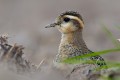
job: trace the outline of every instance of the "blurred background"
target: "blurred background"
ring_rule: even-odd
[[[0,0],[0,34],[8,33],[10,38],[9,39],[10,43],[12,44],[17,43],[23,45],[25,48],[24,53],[25,51],[25,56],[32,62],[36,64],[40,64],[39,63],[42,59],[47,58],[47,60],[52,60],[55,56],[57,54],[58,48],[60,42],[61,36],[60,32],[55,28],[52,28],[46,29],[45,26],[55,21],[56,17],[61,13],[68,10],[71,10],[79,12],[83,17],[85,23],[85,27],[83,33],[85,41],[90,50],[97,51],[114,48],[114,46],[112,42],[108,36],[103,29],[102,23],[103,24],[107,26],[107,27],[113,34],[116,39],[120,38],[120,30],[115,26],[120,26],[120,0]],[[102,56],[107,60],[112,60],[119,61],[120,59],[120,54],[118,53],[110,53]]]

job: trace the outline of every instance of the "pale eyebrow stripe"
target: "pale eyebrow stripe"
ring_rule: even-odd
[[[84,25],[84,24],[82,20],[77,17],[69,15],[65,15],[64,17],[68,17],[72,19],[78,20],[80,24],[82,27],[83,29]]]

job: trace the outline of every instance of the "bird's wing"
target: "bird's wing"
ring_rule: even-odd
[[[99,55],[95,55],[97,56],[91,56],[90,59],[94,61],[97,65],[101,67],[101,66],[105,66],[106,65],[105,60]],[[90,53],[94,53],[94,52],[90,50]]]

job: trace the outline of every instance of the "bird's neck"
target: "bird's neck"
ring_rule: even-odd
[[[62,37],[61,42],[59,48],[59,54],[64,57],[68,57],[68,55],[76,56],[81,55],[87,53],[88,53],[89,50],[86,45],[83,39],[82,34],[82,30],[78,30],[78,31],[70,33],[64,34],[62,34]]]
[[[70,33],[64,34],[62,34],[61,44],[63,45],[66,44],[73,44],[77,46],[80,46],[81,47],[84,43],[85,46],[84,40],[83,42],[82,31],[78,30],[78,31]],[[80,45],[81,43],[82,45]]]

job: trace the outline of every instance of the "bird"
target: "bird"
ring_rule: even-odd
[[[89,61],[90,60],[94,62],[93,64],[79,63],[75,65],[71,64],[63,63],[61,62],[64,61],[66,59],[84,55],[94,53],[94,52],[89,49],[86,44],[83,38],[83,37],[82,33],[85,26],[84,23],[82,16],[77,12],[75,11],[66,11],[62,13],[61,13],[57,18],[54,23],[50,24],[47,26],[46,27],[46,28],[55,27],[61,32],[61,41],[59,46],[58,53],[55,58],[54,63],[54,65],[58,68],[62,70],[69,69],[67,70],[72,72],[71,73],[82,67],[86,70],[86,68],[84,68],[92,65],[92,68],[104,66],[106,65],[105,61],[102,57],[98,55],[94,56],[91,56],[87,58],[83,59],[83,60]],[[78,59],[81,60],[82,60],[82,59]],[[89,72],[91,71],[86,71]]]

